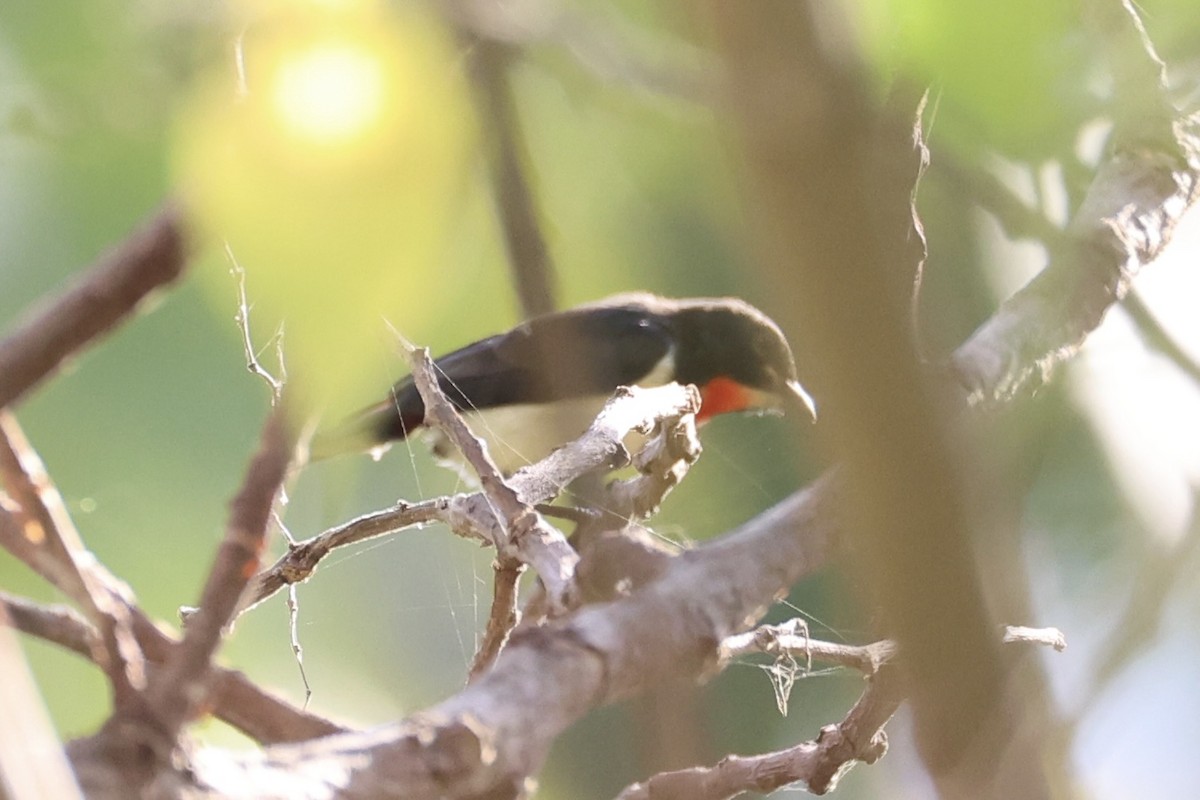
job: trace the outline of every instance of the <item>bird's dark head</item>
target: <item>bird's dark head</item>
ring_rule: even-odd
[[[700,388],[703,402],[700,419],[732,411],[780,409],[788,413],[799,410],[816,418],[812,399],[799,384],[792,352],[781,330],[771,319],[754,307],[736,298],[683,300],[671,318],[679,344],[676,356],[676,377],[679,382],[695,384]]]

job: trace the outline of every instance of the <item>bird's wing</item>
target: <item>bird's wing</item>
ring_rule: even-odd
[[[459,410],[482,410],[506,405],[547,403],[557,400],[612,393],[617,386],[635,384],[671,355],[671,333],[663,318],[634,305],[600,309],[576,309],[535,318],[506,333],[484,339],[436,360],[440,387]],[[403,438],[424,420],[424,406],[410,376],[396,383],[388,400],[366,411],[359,419],[372,429],[379,442]]]

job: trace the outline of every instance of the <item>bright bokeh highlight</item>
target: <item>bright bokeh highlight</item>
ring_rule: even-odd
[[[473,138],[457,60],[434,24],[418,15],[389,13],[368,4],[347,3],[342,11],[304,3],[259,9],[238,40],[237,56],[198,87],[180,118],[176,147],[178,176],[190,208],[215,245],[226,244],[246,272],[253,327],[265,336],[282,322],[286,324],[286,357],[293,387],[309,394],[309,403],[336,409],[358,404],[382,385],[377,371],[381,352],[390,352],[387,321],[404,331],[421,326],[436,310],[428,298],[438,293],[466,184],[466,168]],[[219,261],[202,278],[221,308],[230,312],[233,283]]]
[[[309,140],[319,146],[350,144],[379,122],[386,99],[384,67],[383,62],[365,49],[348,42],[321,43],[309,51],[300,53],[281,64],[272,92],[277,112],[287,131],[298,138]]]

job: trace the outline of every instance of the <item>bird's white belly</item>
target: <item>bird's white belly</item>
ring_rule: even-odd
[[[608,396],[594,396],[547,404],[526,404],[506,406],[463,414],[473,433],[485,442],[492,459],[503,473],[508,474],[544,458],[558,447],[576,438],[586,430],[608,400]],[[440,460],[461,467],[463,460],[457,449],[440,430],[430,430],[425,434],[434,455]]]
[[[523,467],[540,461],[554,450],[584,433],[601,411],[612,395],[596,395],[543,404],[521,404],[504,406],[462,414],[474,434],[485,441],[492,459],[504,474],[510,474]],[[424,435],[435,457],[462,470],[463,460],[456,447],[439,430],[429,430]],[[668,353],[646,376],[636,383],[647,388],[662,385],[672,380],[674,371],[673,354]],[[637,443],[628,437],[626,445],[637,448],[645,441],[643,436]],[[473,471],[466,469],[468,478]]]

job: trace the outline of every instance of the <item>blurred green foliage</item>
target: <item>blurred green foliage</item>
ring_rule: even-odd
[[[242,20],[233,63],[202,77],[177,120],[175,148],[179,189],[202,230],[227,244],[233,257],[251,267],[258,324],[286,325],[287,353],[297,401],[348,410],[347,398],[378,391],[377,381],[363,366],[386,318],[413,329],[435,316],[441,272],[432,266],[443,260],[447,237],[459,234],[457,205],[463,190],[472,128],[461,79],[457,81],[442,31],[423,15],[392,15],[367,7],[349,12],[326,4],[286,4]],[[199,275],[220,306],[228,301],[228,280],[220,271],[208,270]]]
[[[1081,121],[1099,109],[1098,99],[1079,89],[1087,74],[1088,39],[1080,25],[1080,5],[1023,0],[1002,4],[976,4],[937,0],[915,3],[892,0],[861,0],[859,18],[867,49],[882,75],[935,87],[939,100],[939,133],[958,147],[973,150],[982,145],[1016,157],[1037,159],[1068,150]]]
[[[410,339],[442,352],[512,324],[518,317],[492,209],[477,161],[463,155],[472,140],[461,99],[431,74],[450,75],[461,55],[423,53],[427,31],[390,6],[363,4],[385,22],[373,28],[412,104],[387,133],[414,137],[386,144],[380,160],[337,171],[310,150],[282,167],[285,134],[237,106],[234,43],[248,29],[275,35],[271,7],[208,4],[188,9],[167,0],[36,3],[0,3],[0,321],[6,328],[38,298],[55,290],[168,196],[200,186],[199,217],[210,233],[186,282],[24,402],[19,414],[66,498],[87,543],[156,617],[173,622],[177,606],[194,602],[268,404],[267,388],[244,371],[234,284],[217,237],[226,237],[246,270],[256,342],[264,345],[284,317],[297,372],[312,348],[315,378],[347,389],[341,407],[372,401],[403,371],[383,317]],[[563,11],[573,20],[529,48],[511,70],[534,188],[567,305],[634,288],[679,295],[739,294],[771,311],[773,294],[754,273],[753,221],[743,218],[736,149],[711,108],[643,77],[673,75],[683,87],[708,63],[706,18],[686,4],[628,2],[603,12],[578,2]],[[847,6],[881,96],[897,83],[933,87],[937,110],[930,123],[935,165],[922,188],[922,208],[932,244],[924,319],[933,352],[947,351],[994,307],[983,243],[961,176],[990,166],[995,153],[1032,169],[1050,160],[1072,160],[1079,127],[1103,110],[1103,78],[1076,4],[862,0]],[[315,710],[361,723],[383,722],[431,703],[460,687],[490,595],[490,554],[430,528],[333,556],[300,592],[302,640]],[[1017,482],[1034,487],[1027,526],[1044,532],[1084,570],[1103,562],[1116,547],[1114,530],[1134,524],[1066,394],[1052,391],[1017,416],[1013,429],[1051,433],[1009,442]],[[694,541],[723,532],[787,494],[816,471],[817,456],[794,447],[781,420],[721,419],[704,431],[706,454],[656,522],[663,534]],[[860,683],[841,673],[799,682],[788,719],[778,716],[767,679],[754,667],[737,666],[703,691],[708,756],[761,750],[809,737],[845,712]],[[353,458],[314,467],[293,487],[286,522],[298,538],[400,498],[428,497],[458,486],[419,449],[395,448],[380,464]],[[629,738],[626,708],[595,714],[562,739],[545,776],[548,797],[607,797],[645,771]],[[104,685],[96,670],[43,644],[27,647],[55,722],[66,737],[92,731],[107,713]],[[304,693],[289,649],[284,604],[278,598],[241,620],[221,658],[300,701]],[[830,575],[798,587],[791,601],[830,626],[813,623],[813,635],[861,640],[870,626],[839,579]],[[1142,3],[1152,34],[1172,57],[1196,59],[1200,11],[1188,0]],[[599,72],[564,38],[578,28],[614,50],[625,71]],[[5,556],[0,558],[0,588],[50,600],[48,591]],[[878,796],[887,763],[849,778],[844,796]],[[954,171],[939,173],[938,158],[952,159]]]

